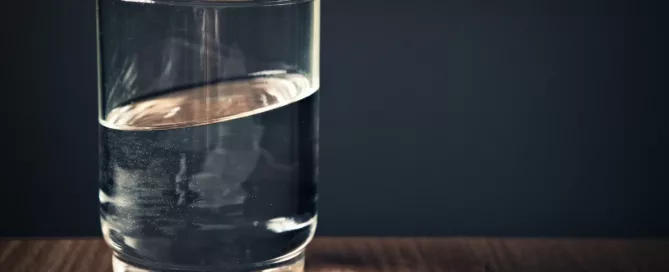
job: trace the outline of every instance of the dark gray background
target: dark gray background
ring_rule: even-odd
[[[667,49],[665,20],[667,5],[657,1],[453,1],[323,0],[322,49],[322,173],[319,235],[500,235],[523,236],[665,236],[669,234],[667,119]],[[95,37],[95,4],[93,0],[47,1],[13,1],[14,6],[3,9],[3,106],[6,158],[0,190],[0,236],[68,236],[99,235],[97,196],[97,119]]]

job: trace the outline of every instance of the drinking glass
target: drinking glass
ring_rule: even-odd
[[[305,247],[313,237],[316,225],[316,185],[318,176],[319,0],[98,0],[100,164],[100,213],[104,239],[114,251],[114,271],[302,271]]]

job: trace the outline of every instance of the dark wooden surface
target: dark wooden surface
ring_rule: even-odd
[[[625,271],[651,271],[656,272],[669,271],[669,240],[615,240],[593,239],[509,239],[475,238],[317,238],[310,245],[307,252],[307,272],[320,272],[427,271],[472,272],[503,271],[535,271],[539,272],[562,271],[600,271],[604,272]],[[94,239],[88,240],[0,240],[0,272],[112,272],[110,251],[103,241]]]

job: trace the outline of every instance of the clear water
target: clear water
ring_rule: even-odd
[[[101,143],[102,147],[100,203],[103,232],[107,241],[124,261],[146,267],[157,265],[186,268],[231,267],[275,262],[278,258],[289,257],[307,244],[315,230],[318,127],[317,113],[318,95],[314,89],[305,88],[305,77],[294,74],[270,74],[177,90],[123,104],[113,109],[102,122]]]

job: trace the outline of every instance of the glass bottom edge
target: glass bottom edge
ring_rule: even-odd
[[[184,267],[172,268],[163,266],[159,267],[149,267],[152,265],[138,264],[134,264],[127,261],[114,254],[112,260],[113,272],[303,272],[304,268],[305,258],[304,249],[303,249],[289,259],[285,259],[276,263],[259,266],[242,268],[240,267],[205,267],[201,268],[197,267]]]

